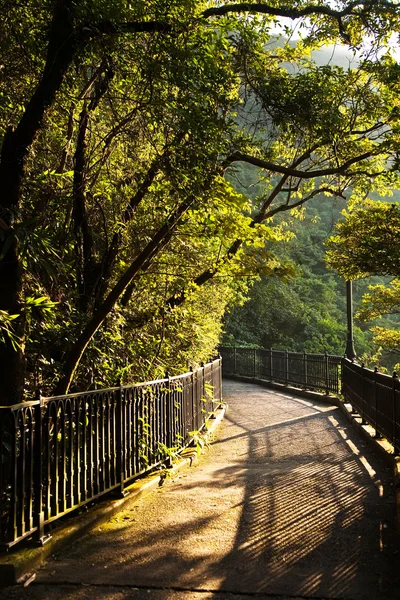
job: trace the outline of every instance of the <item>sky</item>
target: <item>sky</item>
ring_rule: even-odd
[[[313,57],[319,65],[327,64],[327,60],[331,60],[333,64],[347,68],[353,63],[357,64],[357,54],[347,46],[339,44],[322,46],[321,49],[313,52]],[[301,33],[304,37],[305,30],[300,31],[300,18],[297,22],[287,18],[279,18],[275,27],[271,29],[272,32],[286,37],[284,26],[292,29],[291,39],[295,42],[301,39]],[[400,46],[397,33],[393,35],[389,45],[392,56],[400,63]],[[368,50],[372,43],[366,39],[363,46],[363,50]]]

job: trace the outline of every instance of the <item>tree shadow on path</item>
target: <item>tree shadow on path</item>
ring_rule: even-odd
[[[248,454],[244,479],[245,493],[242,513],[233,549],[218,567],[228,573],[220,588],[239,592],[251,587],[254,592],[336,598],[399,598],[398,561],[394,544],[394,518],[392,482],[388,470],[367,448],[336,408],[280,395],[288,412],[295,402],[309,414],[289,415],[287,419],[263,428],[251,428],[239,420],[236,424],[248,439]]]
[[[226,386],[230,408],[216,440],[197,466],[180,474],[174,482],[132,505],[50,563],[37,577],[42,585],[73,583],[104,588],[114,586],[151,589],[203,591],[211,596],[225,593],[296,596],[322,598],[383,599],[398,598],[397,559],[392,537],[394,512],[390,473],[364,445],[335,407],[270,392],[255,385],[234,383]]]

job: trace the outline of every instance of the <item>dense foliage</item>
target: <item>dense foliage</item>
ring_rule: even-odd
[[[275,217],[299,207],[320,193],[342,197],[396,184],[400,102],[397,62],[381,47],[398,27],[397,5],[384,1],[372,3],[337,2],[337,8],[300,1],[284,8],[276,4],[184,1],[117,2],[60,0],[49,2],[29,0],[23,4],[2,0],[0,109],[2,133],[0,184],[2,195],[0,218],[0,363],[8,376],[0,381],[1,403],[15,403],[39,385],[48,393],[123,380],[148,378],[206,359],[218,343],[221,317],[227,305],[245,294],[248,276],[286,273],[274,248],[287,240],[287,225]],[[373,46],[356,70],[314,65],[308,50],[325,40],[359,46],[366,35],[373,36]],[[305,40],[296,46],[276,43],[272,26],[279,15],[309,23]],[[251,165],[261,183],[261,193],[252,202],[230,184],[244,164]]]
[[[399,314],[400,316],[400,247],[399,243],[400,223],[400,204],[396,202],[383,202],[366,199],[355,204],[350,211],[344,211],[345,219],[337,224],[335,233],[328,242],[328,261],[331,267],[347,279],[357,279],[375,275],[384,275],[390,277],[391,281],[381,282],[370,285],[368,292],[364,294],[358,316],[363,321],[376,321],[372,328],[373,341],[377,349],[376,357],[380,358],[383,353],[395,355],[397,363],[400,352]],[[393,361],[386,361],[393,366]]]

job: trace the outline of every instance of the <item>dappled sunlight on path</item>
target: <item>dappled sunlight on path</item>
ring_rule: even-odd
[[[114,518],[48,564],[38,575],[39,587],[56,583],[132,587],[150,589],[204,591],[211,597],[217,592],[326,598],[396,598],[396,556],[391,536],[393,521],[392,489],[389,472],[364,446],[336,408],[321,402],[303,400],[272,392],[255,385],[225,382],[225,392],[229,410],[213,444],[195,467],[185,469],[176,478],[148,496],[134,502]]]
[[[375,457],[368,456],[385,479],[385,487],[376,474],[375,469],[364,456],[358,457],[353,451],[366,452],[364,445],[351,430],[335,408],[296,399],[277,394],[270,404],[283,403],[285,407],[275,425],[254,431],[238,420],[236,424],[246,431],[249,445],[244,485],[246,489],[242,516],[233,552],[223,560],[227,564],[234,565],[224,583],[226,589],[235,588],[238,580],[237,569],[241,572],[240,590],[250,585],[257,591],[310,596],[349,597],[396,597],[393,578],[395,566],[392,547],[386,545],[385,535],[393,518],[391,503],[382,494],[391,495],[392,490],[386,469],[377,463]],[[275,409],[271,409],[271,421],[275,420]],[[238,384],[230,384],[235,391]]]

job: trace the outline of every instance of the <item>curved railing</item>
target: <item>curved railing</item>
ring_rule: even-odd
[[[221,347],[220,350],[223,361],[223,375],[228,376],[232,375],[255,378],[324,392],[336,394],[340,393],[340,379],[341,357],[327,354],[312,354],[266,349],[247,348]]]
[[[221,359],[219,358],[198,369],[178,376],[150,382],[48,398],[41,397],[34,401],[0,409],[0,546],[7,549],[27,537],[34,535],[37,541],[44,543],[46,525],[89,502],[112,491],[123,494],[126,483],[165,460],[167,456],[188,444],[194,432],[200,430],[221,400]]]
[[[372,426],[375,430],[376,437],[384,437],[393,445],[395,454],[400,453],[400,384],[396,372],[391,376],[379,372],[376,367],[374,371],[345,358],[342,361],[342,391],[345,401],[351,405],[354,412],[358,413],[364,422]]]

